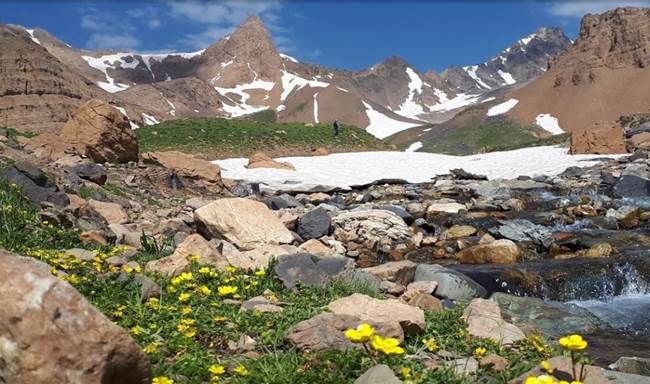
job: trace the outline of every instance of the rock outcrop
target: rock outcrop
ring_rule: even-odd
[[[158,152],[149,152],[142,155],[143,160],[152,162],[160,165],[175,172],[181,176],[195,179],[199,179],[216,184],[221,184],[221,170],[219,166],[208,161],[177,151],[162,151]]]
[[[19,384],[47,383],[56,384],[67,384],[72,382],[82,384],[148,384],[150,380],[150,363],[144,353],[123,329],[113,323],[90,304],[69,284],[51,275],[49,266],[33,259],[20,257],[0,250],[0,289],[3,293],[0,298],[0,382]]]

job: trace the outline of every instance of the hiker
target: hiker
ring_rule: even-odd
[[[339,124],[338,120],[334,120],[333,124],[332,124],[334,131],[335,138],[339,136]]]

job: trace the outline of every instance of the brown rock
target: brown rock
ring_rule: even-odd
[[[108,241],[104,235],[102,231],[96,230],[92,230],[88,231],[80,232],[80,239],[82,243],[86,244],[91,243],[95,243],[103,245],[107,245]]]
[[[443,310],[443,306],[441,301],[437,298],[436,298],[429,294],[423,293],[419,293],[409,300],[408,303],[409,305],[417,307],[423,310],[435,311],[439,311]]]
[[[247,168],[251,169],[258,168],[272,168],[279,169],[296,170],[294,166],[288,163],[284,162],[279,162],[262,152],[258,152],[251,156],[248,163]]]
[[[361,269],[364,271],[384,280],[386,280],[406,286],[413,281],[417,264],[409,260],[389,262],[373,267]]]
[[[585,154],[589,153],[596,154],[625,153],[626,151],[623,134],[623,129],[619,123],[615,122],[598,121],[591,126],[583,130],[573,132],[571,139],[570,154]]]
[[[336,300],[330,303],[327,307],[335,314],[343,314],[357,317],[363,321],[367,321],[380,323],[385,322],[395,321],[399,322],[405,333],[418,333],[422,331],[427,327],[424,318],[424,313],[421,309],[407,305],[400,301],[395,299],[380,300],[372,298],[366,295],[355,293],[356,294]]]
[[[346,349],[360,346],[351,342],[345,337],[344,332],[348,329],[353,329],[363,322],[366,322],[375,328],[375,333],[384,337],[394,337],[401,341],[404,339],[404,334],[399,324],[395,321],[378,322],[365,320],[355,316],[346,314],[322,313],[310,319],[301,322],[292,327],[288,332],[286,338],[289,343],[303,350],[310,351],[321,351],[331,349],[345,350]]]
[[[506,239],[501,239],[485,244],[481,244],[461,250],[456,254],[459,262],[467,264],[480,264],[489,263],[506,264],[515,263],[520,253],[520,251],[516,244],[510,240]]]
[[[314,156],[325,156],[330,154],[330,151],[327,149],[323,147],[319,147],[313,151],[312,152]]]
[[[89,206],[99,213],[109,224],[123,224],[128,222],[129,220],[128,214],[126,212],[119,204],[115,203],[107,202],[103,202],[92,199],[88,201]]]
[[[469,334],[476,337],[489,338],[504,345],[508,345],[525,338],[524,333],[517,327],[503,320],[498,304],[490,300],[477,298],[472,300],[463,312],[462,318],[468,325],[467,329]]]
[[[153,271],[164,275],[173,276],[187,270],[191,265],[188,260],[188,256],[198,256],[200,263],[215,266],[218,270],[223,270],[229,265],[225,257],[205,239],[200,234],[191,234],[178,246],[172,255],[156,260],[151,261],[147,263],[145,269],[148,271]]]
[[[212,183],[221,184],[221,170],[219,166],[208,161],[177,151],[164,151],[162,152],[149,152],[142,155],[143,159],[160,165],[175,172],[181,176],[190,178],[199,179]]]
[[[119,162],[138,161],[138,141],[131,128],[129,121],[120,111],[103,101],[94,99],[83,104],[65,124],[60,134],[60,140],[80,153],[99,163],[110,162]]]
[[[443,237],[447,239],[453,239],[471,236],[477,232],[477,229],[471,226],[465,225],[455,225],[443,232]]]
[[[311,239],[303,243],[298,248],[303,251],[317,256],[325,256],[330,255],[334,253],[330,248],[317,239]]]
[[[147,357],[123,329],[113,323],[90,304],[69,284],[51,275],[48,266],[36,260],[17,256],[0,250],[0,291],[4,293],[0,297],[0,359],[2,363],[0,371],[0,381],[15,384],[34,384],[38,383],[59,384],[77,383],[82,384],[148,384],[150,380],[150,365]]]
[[[215,201],[196,210],[194,216],[199,231],[208,238],[222,238],[227,240],[243,250],[250,250],[266,244],[285,244],[293,242],[293,235],[264,203],[242,198],[227,198]]]
[[[501,356],[494,354],[490,354],[492,355],[484,356],[479,362],[479,366],[482,367],[490,366],[496,371],[501,371],[507,368],[508,364],[508,360]]]

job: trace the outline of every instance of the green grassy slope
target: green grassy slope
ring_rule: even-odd
[[[343,126],[339,137],[335,139],[331,126],[323,124],[308,126],[302,123],[279,123],[267,121],[238,120],[215,118],[195,118],[169,121],[157,125],[140,128],[135,131],[139,140],[141,152],[161,150],[179,150],[187,153],[200,154],[211,159],[216,159],[229,157],[248,156],[258,151],[262,151],[272,156],[307,155],[313,150],[320,147],[326,148],[331,152],[363,151],[370,150],[387,150],[389,146],[363,130],[352,126]]]

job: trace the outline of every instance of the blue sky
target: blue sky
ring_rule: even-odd
[[[292,1],[286,0],[248,1],[4,1],[0,2],[0,22],[43,28],[75,47],[91,49],[120,49],[145,52],[174,51],[197,51],[230,32],[250,14],[259,14],[270,29],[277,46],[283,51],[303,61],[314,62],[332,67],[358,70],[368,67],[391,55],[399,55],[420,70],[441,70],[451,65],[465,65],[483,62],[510,44],[541,26],[560,27],[572,38],[578,34],[580,17],[586,13],[595,13],[623,5],[650,6],[650,0],[610,1],[461,1]]]

